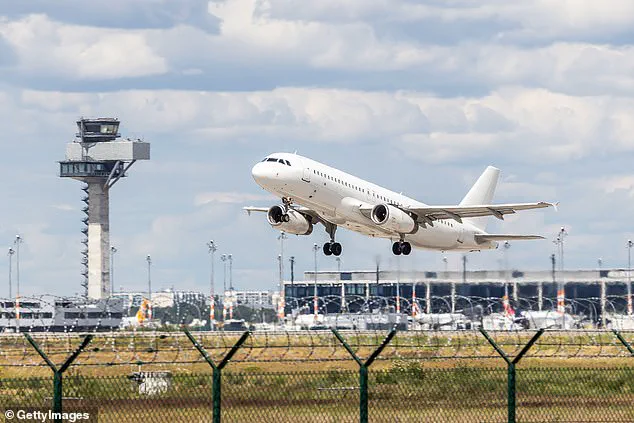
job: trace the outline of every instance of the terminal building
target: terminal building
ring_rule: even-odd
[[[557,307],[558,286],[563,283],[566,307],[574,306],[573,312],[577,314],[590,314],[595,318],[603,310],[614,313],[627,313],[628,305],[627,301],[629,276],[627,269],[607,269],[603,270],[530,271],[513,270],[509,271],[417,271],[413,272],[379,271],[359,271],[335,272],[331,271],[305,272],[303,282],[284,281],[285,313],[306,309],[312,310],[314,294],[318,297],[320,313],[339,313],[345,311],[352,313],[371,312],[380,309],[397,309],[397,303],[401,312],[411,313],[414,301],[423,313],[450,313],[485,304],[491,307],[490,312],[495,312],[502,308],[502,299],[506,294],[514,308],[537,310],[551,310]]]

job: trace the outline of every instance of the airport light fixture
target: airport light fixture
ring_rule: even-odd
[[[559,255],[559,269],[562,273],[561,278],[559,278],[557,294],[557,311],[561,314],[562,318],[561,328],[565,330],[565,281],[563,280],[564,262],[564,239],[568,234],[564,227],[562,226],[556,237],[554,241],[553,241],[557,248]],[[554,275],[554,268],[553,273]]]
[[[290,265],[291,279],[291,284],[295,283],[294,282],[294,269],[295,257],[293,256],[292,255],[289,259]]]
[[[631,316],[632,314],[632,279],[631,275],[632,271],[632,246],[634,244],[630,238],[627,241],[627,314]]]
[[[223,263],[223,297],[224,297],[226,290],[227,270],[227,265],[226,260],[227,262],[227,256],[226,254],[222,254],[220,257],[220,258]]]
[[[314,243],[313,247],[314,255],[314,298],[313,296],[314,319],[317,320],[318,318],[318,302],[317,279],[317,252],[318,252],[320,248],[318,244]]]
[[[599,257],[597,261],[598,262],[598,266],[599,270],[602,270],[602,265],[603,261],[601,257]]]
[[[227,258],[229,262],[229,290],[232,291],[233,291],[232,275],[232,260],[233,262],[232,254],[228,254],[227,257]]]
[[[15,254],[15,250],[13,248],[9,248],[8,251],[9,262],[8,273],[8,280],[9,286],[8,284],[9,292],[9,297],[7,298],[12,298],[12,265],[13,255]]]
[[[446,274],[448,271],[448,260],[447,256],[443,256],[442,260],[444,264],[444,270]]]
[[[110,280],[111,284],[110,293],[111,297],[114,292],[115,292],[114,277],[114,263],[115,265],[114,258],[115,254],[118,251],[116,247],[112,246],[110,248],[111,255],[110,253]]]
[[[208,252],[210,255],[210,324],[214,319],[215,315],[215,311],[214,282],[214,255],[216,250],[217,252],[217,247],[214,241],[212,239],[206,244],[208,248]]]
[[[283,288],[284,266],[284,240],[289,238],[283,230],[277,238],[280,242],[280,253],[278,257],[279,265],[279,284],[278,289],[280,293]]]
[[[14,243],[16,256],[16,297],[19,298],[20,294],[20,246],[23,242],[23,238],[18,234],[15,239]]]
[[[150,254],[149,253],[146,257],[147,264],[148,280],[148,306],[147,310],[148,316],[148,320],[152,320],[152,310],[151,299],[152,295],[151,284],[151,266],[152,262]]]
[[[148,300],[152,299],[151,298],[152,293],[151,284],[151,267],[152,261],[151,256],[149,253],[146,257],[147,266],[148,284]]]

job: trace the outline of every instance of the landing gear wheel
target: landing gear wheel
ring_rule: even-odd
[[[282,215],[282,221],[285,222],[289,222],[290,218],[288,214],[286,213]]]
[[[401,243],[399,242],[394,242],[392,247],[392,251],[394,255],[400,255],[402,252],[401,247]]]
[[[328,242],[323,245],[323,251],[326,256],[330,256],[332,253],[331,247],[331,243]]]
[[[408,242],[402,242],[400,246],[401,251],[403,255],[408,255],[411,253],[412,249],[411,244]]]
[[[340,243],[336,242],[335,242],[330,245],[330,249],[333,255],[335,256],[339,256],[342,252],[342,247]]]

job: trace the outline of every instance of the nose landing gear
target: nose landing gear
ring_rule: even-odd
[[[397,241],[399,242],[394,242],[392,246],[392,251],[394,255],[409,255],[411,252],[412,248],[410,243],[405,241]]]

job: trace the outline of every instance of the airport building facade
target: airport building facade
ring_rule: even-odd
[[[574,307],[574,313],[591,315],[595,318],[603,310],[619,313],[626,313],[629,275],[627,269],[607,269],[602,270],[534,271],[497,271],[437,272],[429,271],[399,272],[393,271],[305,272],[303,282],[284,282],[285,309],[286,313],[313,307],[314,294],[319,298],[320,312],[330,313],[347,312],[366,312],[381,309],[398,309],[402,312],[412,313],[412,304],[416,303],[420,312],[433,313],[453,312],[471,307],[490,307],[493,312],[502,308],[502,299],[506,294],[515,309],[551,310],[557,307],[558,286],[563,282],[566,304]]]

